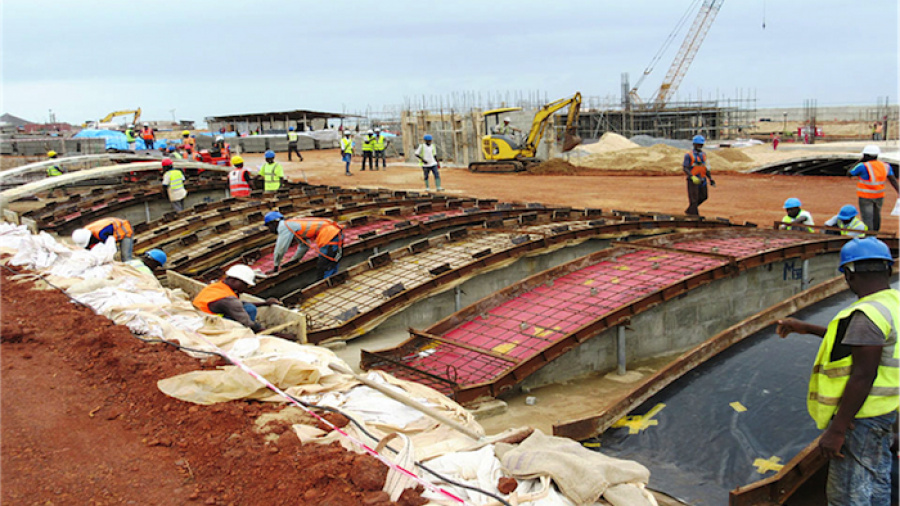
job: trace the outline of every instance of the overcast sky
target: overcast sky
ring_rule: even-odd
[[[584,96],[619,97],[621,73],[629,72],[633,84],[695,0],[571,1],[567,0],[365,1],[210,0],[198,1],[2,0],[2,111],[34,121],[46,121],[51,108],[59,120],[78,124],[116,110],[142,107],[144,119],[163,120],[173,117],[201,121],[211,115],[304,108],[337,112],[355,112],[401,105],[407,97],[435,97],[458,92],[540,91],[555,99],[581,91]],[[680,88],[676,99],[716,98],[757,97],[757,107],[801,107],[805,99],[816,99],[819,105],[874,105],[879,97],[898,98],[898,9],[896,0],[803,0],[797,1],[729,0],[724,3]],[[640,88],[641,96],[650,97],[659,86],[683,38],[684,29]]]

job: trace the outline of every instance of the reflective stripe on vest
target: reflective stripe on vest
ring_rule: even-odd
[[[154,137],[153,133],[151,129],[144,129],[141,135],[144,140],[152,140]]]
[[[372,136],[366,135],[364,138],[362,148],[363,151],[372,151],[373,149],[374,139]]]
[[[876,377],[868,396],[862,406],[856,414],[854,418],[866,418],[878,416],[898,410],[900,406],[900,355],[898,355],[896,323],[900,321],[900,292],[890,289],[886,289],[865,297],[838,313],[829,324],[818,351],[809,384],[807,407],[818,428],[824,430],[836,412],[847,382],[852,372],[852,354],[831,363],[832,350],[838,338],[838,330],[842,321],[848,318],[856,311],[861,311],[883,332],[887,345],[883,347]]]
[[[296,143],[298,139],[298,133],[296,132],[289,132],[288,134],[288,138],[289,142],[294,143]]]
[[[841,220],[838,220],[838,227],[842,229],[841,235],[854,235],[860,237],[864,237],[864,234],[857,233],[856,231],[867,231],[868,229],[867,225],[855,216],[846,226]]]
[[[49,167],[48,166],[47,173],[49,177],[61,176],[62,174],[59,167],[54,165]]]
[[[246,175],[249,169],[243,168],[236,168],[228,174],[230,192],[232,197],[244,197],[249,196],[251,192],[251,188],[249,184],[246,180]]]
[[[701,156],[699,158],[695,157],[694,153],[690,152],[689,154],[691,162],[691,172],[690,170],[692,176],[698,176],[702,178],[707,178],[707,169],[706,164],[707,162],[705,153],[700,152]]]
[[[387,141],[386,142],[386,138],[382,135],[378,135],[375,139],[374,144],[374,149],[377,151],[381,151],[385,150]]]
[[[105,241],[108,236],[113,236],[116,241],[120,241],[125,238],[133,236],[133,230],[129,221],[122,219],[110,217],[97,220],[85,226],[92,234],[93,236],[101,242]]]
[[[343,138],[342,137],[341,142],[342,153],[347,154],[352,154],[352,145],[353,143],[351,139]]]
[[[166,172],[169,174],[169,187],[170,191],[175,191],[184,189],[185,183],[185,177],[183,173],[178,169],[172,169]]]
[[[264,164],[259,173],[264,177],[264,191],[275,191],[280,188],[283,171],[279,163],[275,162]]]
[[[802,224],[798,225],[782,227],[786,230],[796,230],[801,231],[814,232],[814,229],[810,227],[804,226]],[[782,223],[786,223],[788,224],[792,223],[793,218],[787,215],[782,218]],[[800,216],[798,213],[798,217]]]
[[[295,230],[288,227],[295,236],[305,244],[310,245],[307,241],[315,239],[316,247],[320,248],[331,245],[340,245],[340,235],[343,229],[338,224],[331,220],[319,218],[306,218],[302,219],[289,219],[285,222],[297,224],[299,228]]]
[[[131,143],[135,143],[136,139],[135,133],[133,129],[129,129],[125,130],[126,142]]]
[[[860,198],[884,198],[885,183],[887,179],[888,167],[882,162],[877,160],[873,160],[868,162],[862,163],[868,174],[868,181],[865,181],[860,178],[857,182],[857,196]]]
[[[193,305],[202,311],[211,314],[215,314],[209,308],[209,304],[222,299],[230,297],[238,297],[236,293],[227,285],[222,280],[209,285],[202,290],[192,301]]]

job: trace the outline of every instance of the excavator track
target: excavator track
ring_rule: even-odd
[[[468,167],[470,172],[481,173],[507,173],[522,172],[526,170],[525,164],[519,161],[513,160],[506,160],[504,161],[496,161],[474,162],[470,163]]]

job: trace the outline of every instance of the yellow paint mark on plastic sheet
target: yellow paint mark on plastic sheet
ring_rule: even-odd
[[[736,401],[729,404],[735,411],[739,413],[747,411],[747,408],[744,406],[739,402]]]
[[[611,426],[616,428],[625,427],[629,429],[629,434],[637,434],[649,427],[658,425],[659,421],[652,418],[661,411],[666,405],[663,403],[659,403],[648,411],[646,414],[642,415],[626,416],[616,422]]]
[[[770,471],[778,472],[785,466],[782,464],[780,464],[781,458],[776,456],[773,456],[768,459],[763,459],[759,458],[754,460],[753,466],[757,468],[757,472],[760,474],[764,474]]]

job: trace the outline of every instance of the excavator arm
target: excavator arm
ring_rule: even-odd
[[[581,95],[579,91],[574,96],[564,99],[560,99],[545,105],[536,113],[530,130],[522,147],[522,155],[528,157],[534,157],[537,150],[537,145],[541,140],[554,113],[570,105],[568,113],[566,127],[566,142],[564,142],[564,151],[570,149],[580,142],[576,142],[570,147],[565,147],[572,142],[570,139],[575,139],[574,133],[575,123],[580,109],[581,99]]]
[[[127,110],[115,111],[110,113],[102,119],[101,118],[100,123],[107,123],[111,122],[113,118],[125,115],[134,114],[133,124],[137,124],[139,121],[141,113],[141,109],[137,108],[136,110]]]

